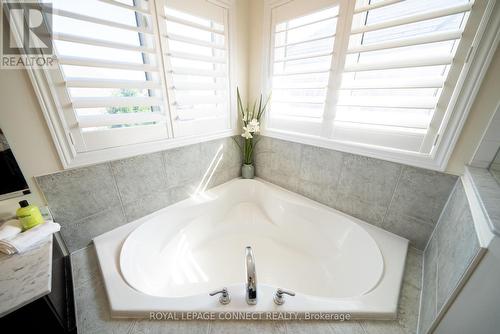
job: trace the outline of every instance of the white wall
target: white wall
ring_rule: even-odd
[[[500,100],[500,90],[499,86],[500,70],[500,51],[497,49],[479,90],[461,134],[448,164],[447,171],[459,175],[463,174],[465,164],[470,164],[476,150],[481,142],[483,135],[486,130]]]
[[[34,183],[33,176],[54,172],[61,169],[61,164],[44,118],[27,73],[23,70],[0,70],[0,126],[4,133],[33,194],[32,199],[39,205],[43,203]],[[0,213],[11,210],[12,205],[17,206],[17,200],[11,200],[6,202],[0,202]]]
[[[260,93],[267,93],[261,91],[262,73],[262,69],[263,65],[262,60],[264,51],[262,38],[263,24],[262,19],[264,15],[264,0],[249,0],[249,24],[248,35],[249,53],[248,66],[250,69],[248,79],[248,92],[250,100],[258,97]]]

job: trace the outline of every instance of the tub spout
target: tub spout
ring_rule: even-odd
[[[246,276],[247,274],[246,283],[246,300],[247,304],[251,305],[255,305],[257,302],[257,281],[255,265],[255,260],[252,248],[248,246],[246,249]]]

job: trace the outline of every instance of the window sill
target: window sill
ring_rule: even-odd
[[[261,135],[270,137],[308,145],[321,147],[344,152],[356,154],[360,155],[418,167],[423,168],[440,171],[444,171],[446,166],[446,161],[440,157],[427,154],[398,149],[377,146],[333,139],[296,133],[270,128],[265,128]]]
[[[78,153],[68,157],[61,155],[61,159],[64,169],[68,169],[117,160],[139,155],[147,154],[175,148],[199,143],[228,137],[236,135],[236,132],[232,129],[228,129],[208,135],[206,134],[199,136],[193,136],[181,138],[173,138],[155,141],[136,144],[116,147],[100,150]]]

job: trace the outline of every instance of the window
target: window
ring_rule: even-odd
[[[58,60],[58,66],[45,71],[43,76],[39,73],[30,73],[46,93],[43,99],[49,110],[48,114],[64,166],[67,167],[108,160],[198,141],[202,138],[231,135],[231,105],[229,20],[232,1],[194,0],[88,0],[84,1],[42,0],[42,5],[48,10],[52,3],[52,28],[54,36],[54,47]]]
[[[53,21],[54,45],[61,69],[60,77],[54,75],[53,80],[61,83],[61,90],[58,96],[77,152],[84,152],[137,143],[163,139],[169,136],[166,121],[168,110],[165,103],[166,99],[162,91],[160,56],[157,52],[158,46],[154,39],[154,22],[151,9],[147,5],[139,7],[130,2],[100,1],[96,0],[78,1],[54,0],[53,5]]]
[[[384,0],[322,1],[293,0],[267,8],[271,21],[270,42],[270,57],[267,83],[273,95],[267,121],[267,133],[279,137],[386,158],[390,160],[439,169],[443,168],[442,161],[435,165],[437,150],[446,132],[461,85],[468,68],[466,64],[476,33],[495,2],[474,3],[468,0]]]

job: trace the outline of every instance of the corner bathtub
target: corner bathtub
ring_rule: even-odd
[[[150,312],[245,312],[350,313],[352,318],[395,319],[408,242],[405,239],[262,180],[235,179],[97,237],[94,241],[113,317],[149,317]],[[252,246],[255,255],[258,289],[258,305],[247,305],[245,298],[245,246]],[[218,296],[212,298],[208,293],[227,286],[231,299],[230,305],[220,305]],[[277,288],[295,291],[296,297],[286,296],[284,305],[278,306],[272,300]]]

